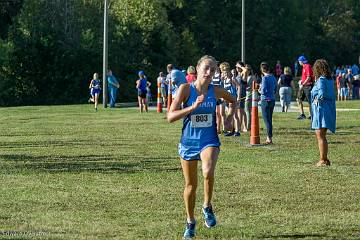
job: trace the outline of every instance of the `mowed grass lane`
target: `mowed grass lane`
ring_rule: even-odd
[[[152,112],[140,115],[136,109],[100,109],[96,114],[91,105],[74,105],[70,106],[52,106],[0,108],[0,239],[180,239],[183,232],[185,215],[182,197],[183,181],[177,150],[181,129],[181,121],[169,125],[162,114]],[[215,193],[213,203],[219,224],[215,229],[204,228],[201,210],[203,188],[200,168],[196,213],[198,221],[198,239],[289,239],[293,238],[316,239],[360,239],[360,111],[340,111],[337,116],[337,134],[329,134],[329,158],[333,164],[328,168],[315,168],[314,164],[318,161],[318,150],[314,133],[310,129],[310,120],[296,121],[297,113],[274,113],[274,145],[263,147],[249,147],[249,133],[242,134],[240,138],[221,136],[222,145],[216,173]],[[336,104],[340,108],[360,108],[359,100]],[[265,140],[265,131],[261,129],[261,140]],[[264,122],[260,119],[261,128]]]

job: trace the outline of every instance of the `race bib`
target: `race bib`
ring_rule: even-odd
[[[211,127],[212,125],[212,114],[195,114],[191,116],[191,123],[192,127],[196,128],[200,128]]]

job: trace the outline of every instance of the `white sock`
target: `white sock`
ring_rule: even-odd
[[[187,223],[193,224],[197,221],[194,219],[193,220],[187,219]]]
[[[206,208],[211,206],[211,203],[207,204],[203,204],[203,208]]]

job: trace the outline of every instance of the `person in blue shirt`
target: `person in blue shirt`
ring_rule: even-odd
[[[117,97],[117,91],[119,87],[119,83],[115,77],[112,72],[112,70],[108,70],[107,79],[108,90],[109,98],[109,102],[110,108],[114,108],[115,106],[116,101]]]
[[[354,76],[359,74],[359,68],[356,64],[352,64],[354,65],[351,67],[352,72]]]
[[[328,129],[335,134],[336,126],[336,107],[335,102],[336,98],[334,90],[334,81],[331,76],[331,71],[329,66],[326,60],[322,59],[318,59],[314,64],[314,74],[316,81],[314,86],[311,92],[311,106],[313,115],[311,127],[315,130],[317,140],[320,154],[320,159],[316,166],[330,166],[330,162],[327,156],[328,154],[328,143],[326,138],[326,134]]]
[[[260,97],[261,103],[261,107],[262,115],[267,131],[267,138],[265,144],[272,144],[273,131],[272,120],[273,112],[275,105],[275,96],[277,85],[275,77],[270,73],[270,69],[268,64],[266,62],[262,62],[260,65],[260,70],[262,74],[262,78],[260,87],[259,91],[261,95]]]
[[[98,73],[94,73],[93,75],[93,79],[91,81],[89,86],[90,90],[91,98],[90,97],[89,101],[94,102],[95,110],[96,112],[98,109],[98,103],[99,95],[101,91],[101,83],[98,76]]]
[[[175,68],[172,64],[168,64],[167,67],[167,71],[168,73],[166,77],[166,81],[168,85],[168,90],[169,94],[171,93],[173,99],[176,97],[177,91],[179,88],[181,84],[187,83],[185,75],[183,72]]]
[[[236,99],[232,95],[222,88],[211,84],[212,78],[217,67],[217,61],[211,56],[206,55],[199,60],[196,67],[197,73],[197,79],[192,84],[187,83],[180,86],[176,97],[167,115],[168,122],[174,122],[183,118],[183,123],[182,134],[179,146],[179,151],[182,169],[185,180],[184,199],[187,217],[184,239],[195,238],[195,229],[196,223],[194,213],[197,184],[197,170],[198,160],[201,160],[202,172],[204,179],[204,199],[203,212],[205,220],[205,225],[209,228],[216,226],[216,220],[211,203],[213,192],[215,168],[220,150],[220,143],[217,132],[216,119],[216,103],[217,99],[222,98],[229,102],[229,114],[225,122],[226,129],[232,128],[231,120],[235,112]]]
[[[145,75],[144,71],[139,71],[138,74],[139,78],[136,82],[136,87],[138,91],[138,100],[140,113],[143,113],[143,109],[145,109],[146,112],[148,112],[148,108],[146,99],[147,97],[147,85],[148,87],[147,79]]]

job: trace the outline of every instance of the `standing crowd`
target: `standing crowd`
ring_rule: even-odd
[[[280,100],[283,113],[288,111],[295,84],[289,67],[281,68],[280,61],[276,63],[275,75],[272,74],[268,63],[264,62],[260,64],[260,77],[253,73],[251,66],[239,61],[235,63],[235,69],[231,69],[230,64],[226,62],[219,63],[211,56],[206,55],[199,60],[196,67],[190,66],[187,71],[187,76],[170,64],[167,66],[168,74],[167,78],[160,72],[158,81],[169,85],[168,94],[172,95],[170,108],[167,114],[167,118],[170,123],[182,119],[183,121],[182,133],[178,149],[185,182],[185,186],[183,195],[187,219],[185,226],[184,239],[193,239],[196,234],[195,204],[197,185],[197,171],[198,161],[201,161],[204,189],[204,202],[202,208],[205,226],[211,228],[217,226],[217,221],[212,203],[213,189],[215,178],[215,170],[220,150],[219,134],[226,136],[240,136],[241,131],[245,132],[250,130],[251,109],[250,107],[252,92],[259,89],[262,115],[266,128],[267,136],[265,144],[273,144],[273,136],[272,119],[275,103],[275,95],[279,85]],[[303,106],[305,99],[309,104],[309,118],[311,122],[311,128],[314,129],[318,144],[320,159],[316,164],[317,167],[330,166],[330,161],[328,157],[328,145],[326,137],[328,128],[334,134],[336,126],[336,115],[334,87],[335,83],[328,62],[323,59],[318,59],[312,67],[308,62],[305,56],[299,56],[298,62],[302,69],[297,96],[301,113],[298,119],[306,119]]]
[[[275,104],[275,98],[278,90],[282,112],[288,112],[292,97],[296,96],[300,114],[297,119],[310,119],[317,140],[320,158],[316,166],[330,166],[331,162],[328,158],[328,145],[326,136],[328,128],[334,134],[336,129],[336,95],[335,86],[337,90],[338,100],[347,100],[351,95],[353,99],[359,99],[360,78],[358,65],[339,67],[333,72],[325,59],[317,59],[312,67],[305,56],[299,56],[294,66],[295,78],[301,68],[301,76],[298,82],[298,89],[296,93],[294,78],[290,67],[282,67],[278,60],[273,71],[267,62],[261,62],[259,69],[260,75],[255,74],[251,66],[241,61],[237,61],[232,68],[229,62],[217,62],[213,56],[204,55],[198,62],[196,66],[189,66],[186,71],[177,69],[172,63],[166,66],[167,74],[160,72],[157,79],[157,84],[163,104],[168,107],[167,119],[170,123],[182,119],[183,123],[181,139],[178,147],[185,184],[183,195],[187,219],[184,234],[185,240],[195,237],[197,221],[194,214],[197,185],[197,171],[198,161],[201,161],[204,189],[204,201],[202,209],[206,227],[211,228],[217,225],[217,220],[213,209],[212,200],[216,165],[220,151],[220,142],[219,135],[239,137],[241,133],[251,130],[251,111],[253,91],[258,91],[263,121],[266,129],[266,138],[265,145],[273,144],[273,115]],[[135,86],[138,93],[139,112],[148,112],[148,102],[151,101],[150,83],[147,79],[144,71],[139,71]],[[107,77],[108,90],[111,108],[115,106],[117,91],[119,87],[119,82],[109,69]],[[96,111],[101,90],[100,80],[95,72],[89,86],[91,97],[89,101],[94,102]],[[303,101],[308,102],[309,116],[305,115]]]

